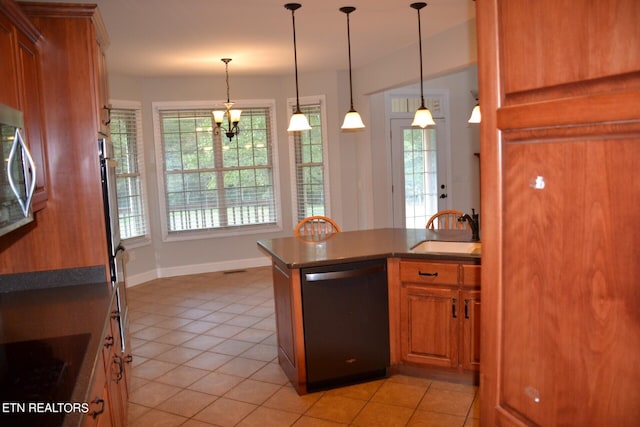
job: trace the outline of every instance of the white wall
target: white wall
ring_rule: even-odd
[[[146,245],[128,248],[129,260],[126,267],[129,284],[137,284],[154,278],[269,264],[269,260],[257,249],[256,240],[290,236],[295,225],[291,213],[288,125],[287,98],[295,96],[295,83],[292,76],[267,77],[263,76],[230,76],[231,100],[254,99],[276,99],[277,146],[283,227],[280,232],[174,242],[162,242],[152,118],[152,101],[221,100],[226,98],[224,77],[131,78],[126,76],[110,75],[111,99],[138,101],[142,103],[148,202],[152,241]],[[339,130],[343,117],[349,108],[348,73],[344,70],[323,73],[299,75],[300,96],[325,95],[327,103],[327,123],[330,165],[332,216],[347,230],[391,226],[390,208],[390,178],[388,162],[389,134],[385,116],[384,91],[408,84],[415,84],[419,79],[418,50],[416,45],[400,50],[393,56],[353,71],[355,108],[360,112],[367,127],[364,131],[346,132]],[[462,70],[475,62],[475,23],[469,22],[423,42],[425,58],[425,79],[440,76],[432,81],[427,81],[425,88],[440,88],[447,85],[457,86],[451,90],[452,120],[467,115],[474,103],[468,91],[470,87],[476,89],[474,68]],[[475,204],[473,190],[465,188],[473,168],[463,162],[461,167],[456,167],[454,177],[456,203],[464,207]],[[471,146],[473,131],[466,126],[466,119],[458,126],[452,126],[451,134],[458,147]],[[457,158],[459,150],[466,157],[466,148],[452,150]],[[443,76],[455,70],[454,76]]]

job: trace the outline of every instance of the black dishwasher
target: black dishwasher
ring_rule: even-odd
[[[386,376],[390,361],[388,300],[386,258],[302,269],[302,298],[307,380],[307,391],[314,391],[332,387]]]

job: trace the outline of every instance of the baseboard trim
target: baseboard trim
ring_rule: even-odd
[[[162,268],[126,277],[127,287],[132,287],[158,278],[162,278],[204,273],[224,271],[267,266],[271,265],[271,260],[268,256],[248,259],[233,260],[210,263],[189,265],[174,267]]]

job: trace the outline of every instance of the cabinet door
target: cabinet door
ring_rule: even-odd
[[[44,131],[44,116],[42,112],[42,101],[40,79],[40,64],[39,55],[36,45],[27,37],[18,33],[18,51],[20,83],[20,108],[24,114],[26,137],[36,169],[36,187],[33,195],[32,206],[34,212],[40,210],[45,207],[48,196],[47,181],[47,162],[46,145]]]
[[[407,362],[443,367],[456,367],[458,363],[458,355],[459,293],[457,289],[403,284],[401,291],[401,322],[400,333],[402,358]]]
[[[464,370],[470,370],[479,371],[480,363],[480,321],[481,315],[480,290],[461,290],[462,310],[462,328],[460,352],[460,363]]]
[[[13,25],[8,18],[4,15],[4,11],[0,9],[0,56],[2,59],[0,62],[0,103],[8,105],[14,108],[18,108],[18,81],[16,69],[15,54],[15,41],[16,33]]]
[[[96,363],[96,367],[92,384],[88,396],[89,412],[83,416],[82,427],[104,427],[111,426],[111,412],[106,379],[104,367],[104,359],[101,353],[99,359]]]

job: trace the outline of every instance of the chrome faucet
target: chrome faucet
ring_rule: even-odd
[[[475,213],[475,209],[472,209],[472,215],[466,214],[458,218],[459,223],[464,221],[468,222],[471,228],[472,232],[472,241],[480,241],[479,232],[479,215]]]

